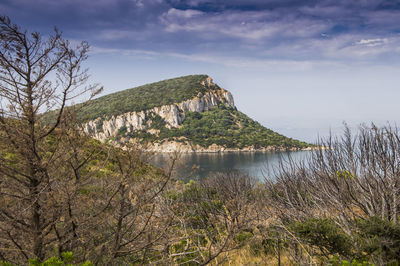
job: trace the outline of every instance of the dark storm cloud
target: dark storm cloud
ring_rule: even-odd
[[[87,39],[100,51],[116,51],[120,49],[139,51],[145,50],[149,53],[200,54],[218,53],[225,55],[264,57],[269,59],[290,58],[296,60],[350,58],[367,59],[384,57],[391,53],[397,55],[398,51],[400,27],[398,21],[400,14],[400,5],[397,1],[359,0],[326,0],[322,1],[310,0],[213,0],[118,0],[114,1],[104,0],[93,1],[89,0],[3,0],[0,4],[0,12],[11,17],[14,21],[28,28],[46,30],[55,25],[62,29],[67,36],[79,39]]]

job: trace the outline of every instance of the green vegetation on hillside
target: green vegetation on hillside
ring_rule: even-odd
[[[309,146],[309,144],[283,136],[269,129],[264,127],[241,112],[223,105],[202,113],[196,112],[191,112],[187,113],[184,121],[180,128],[167,129],[165,126],[165,121],[157,115],[151,118],[152,122],[151,128],[159,130],[159,134],[152,134],[143,130],[128,134],[128,136],[142,139],[142,141],[147,142],[161,141],[167,139],[169,140],[182,141],[188,140],[203,147],[207,147],[213,144],[221,145],[227,148],[241,148],[253,146],[256,148],[261,148],[271,146],[289,148],[295,147],[302,148]],[[120,130],[121,135],[127,134],[125,129]]]
[[[79,120],[84,121],[92,120],[101,117],[109,117],[113,115],[117,115],[128,112],[141,111],[164,105],[180,102],[197,96],[199,92],[205,93],[207,91],[211,89],[219,89],[217,85],[207,87],[201,84],[208,76],[206,75],[191,75],[187,76],[181,77],[161,81],[118,92],[101,97],[79,106],[79,110],[77,115]]]

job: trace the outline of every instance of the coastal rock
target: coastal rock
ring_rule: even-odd
[[[194,153],[192,152],[201,153],[209,153],[232,152],[259,152],[282,151],[287,151],[288,148],[276,146],[263,147],[259,148],[254,148],[254,146],[249,146],[241,148],[227,148],[217,144],[213,144],[207,147],[203,147],[199,145],[193,145],[192,143],[183,140],[179,141],[167,141],[157,142],[149,144],[142,146],[133,140],[142,150],[147,152],[162,153],[171,153],[175,152],[184,153]],[[299,150],[298,148],[291,148],[292,151]],[[309,150],[313,148],[305,148],[304,150]]]

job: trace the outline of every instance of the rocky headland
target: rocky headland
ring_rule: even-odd
[[[145,150],[153,152],[228,152],[251,151],[265,151],[291,149],[303,149],[307,147],[304,143],[287,138],[263,127],[238,111],[235,106],[233,97],[231,93],[215,84],[211,78],[204,76],[187,76],[193,79],[193,77],[198,78],[192,86],[200,86],[196,96],[176,102],[142,110],[138,110],[111,115],[104,115],[84,122],[82,126],[85,133],[103,142],[110,142],[123,148],[129,143],[135,143]],[[227,127],[237,129],[228,131],[223,127],[205,135],[206,142],[191,139],[191,134],[186,132],[189,128],[194,135],[203,130],[207,130],[207,126],[192,128],[194,123],[184,125],[187,117],[191,115],[192,122],[194,113],[223,112],[220,122],[214,118],[213,124],[224,123],[227,117]],[[243,138],[243,132],[247,130],[250,134],[255,134],[246,128],[247,123],[255,127],[255,132],[264,131],[265,136],[271,135],[271,139],[278,138],[283,139],[282,145],[268,145],[267,136],[264,144],[262,140],[262,134],[256,134],[257,142],[246,141],[242,143],[237,143],[235,136]],[[223,134],[230,134],[225,140]],[[133,94],[135,89],[131,89]]]

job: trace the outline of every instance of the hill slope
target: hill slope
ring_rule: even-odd
[[[128,142],[136,142],[149,150],[162,152],[178,150],[190,152],[197,151],[246,150],[293,149],[300,149],[310,146],[303,142],[286,137],[264,127],[236,109],[232,95],[226,90],[213,83],[211,78],[206,75],[191,75],[162,81],[119,92],[101,97],[83,105],[77,115],[84,123],[84,131],[102,141],[112,141],[121,146]]]
[[[114,93],[92,100],[89,104],[85,104],[80,110],[78,114],[80,120],[87,121],[95,119],[99,117],[109,117],[129,112],[136,112],[175,103],[181,102],[187,99],[190,99],[198,95],[198,93],[206,93],[207,91],[221,89],[215,84],[210,84],[208,86],[204,83],[208,77],[207,75],[190,75],[183,77],[175,78],[161,81]]]

